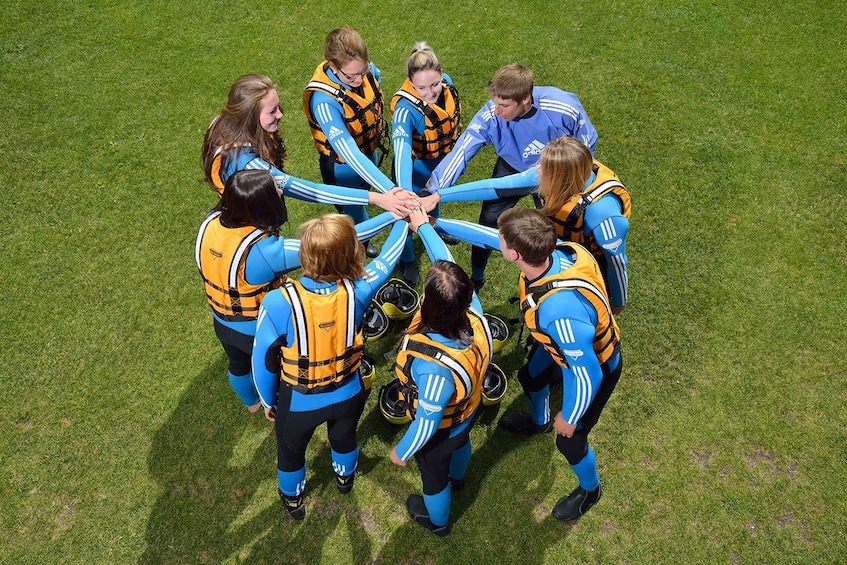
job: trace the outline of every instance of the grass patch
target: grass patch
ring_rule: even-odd
[[[294,3],[234,7],[225,3],[11,1],[0,7],[0,85],[6,126],[0,138],[0,187],[8,220],[1,223],[0,299],[7,305],[0,331],[0,420],[0,562],[285,563],[840,562],[845,555],[845,378],[838,351],[847,340],[844,327],[847,217],[845,139],[847,62],[842,31],[847,19],[838,2],[799,1],[764,7],[752,2],[575,2],[560,10],[535,0],[510,8],[479,2],[351,2],[338,9]],[[460,90],[467,122],[487,98],[484,87],[497,67],[516,60],[532,66],[538,82],[577,92],[600,135],[596,156],[618,173],[633,193],[630,304],[621,317],[625,359],[623,378],[593,436],[605,492],[602,503],[574,525],[559,524],[548,514],[555,501],[574,486],[573,476],[549,437],[520,440],[496,429],[500,411],[527,406],[515,378],[501,407],[487,409],[471,436],[474,448],[466,489],[453,497],[451,537],[438,540],[408,520],[402,502],[421,487],[415,470],[392,467],[386,455],[403,430],[384,422],[371,395],[360,427],[361,473],[350,497],[336,494],[325,436],[318,432],[307,456],[309,488],[307,521],[289,521],[276,500],[275,445],[271,426],[240,408],[225,379],[226,360],[214,336],[192,255],[196,228],[216,197],[199,182],[201,137],[237,75],[265,72],[279,83],[291,174],[320,179],[300,101],[303,86],[320,60],[325,32],[346,22],[363,33],[388,95],[402,84],[406,52],[415,40],[429,40]],[[515,318],[516,269],[494,256],[481,299],[487,312]],[[379,362],[376,387],[389,379],[394,333],[366,347]],[[287,234],[328,207],[291,202]],[[515,335],[496,361],[512,376],[524,358]],[[462,180],[489,176],[495,156],[483,150]],[[454,203],[442,207],[445,216],[476,221],[479,205]],[[461,266],[469,267],[468,246],[452,248]]]

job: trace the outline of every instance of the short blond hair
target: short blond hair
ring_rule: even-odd
[[[346,24],[345,26],[332,30],[325,39],[324,52],[324,58],[338,68],[353,60],[369,61],[368,50],[365,42],[359,33]]]
[[[353,280],[365,275],[364,263],[365,253],[363,246],[358,242],[355,226],[348,215],[332,213],[323,215],[303,223],[298,229],[298,236],[301,240],[299,254],[302,270],[304,275],[318,282],[330,282],[342,279]]]
[[[532,70],[525,66],[517,63],[512,63],[499,68],[490,80],[486,89],[491,97],[497,97],[514,101],[520,103],[533,93],[534,81],[534,76]]]

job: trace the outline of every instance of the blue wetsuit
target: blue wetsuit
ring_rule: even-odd
[[[449,450],[449,468],[440,468],[427,462],[418,461],[424,485],[423,497],[431,522],[437,526],[447,525],[450,510],[451,494],[449,479],[460,480],[464,478],[471,455],[471,447],[469,435],[476,414],[451,428],[444,430],[439,430],[444,412],[456,389],[453,373],[440,363],[419,358],[412,360],[410,377],[418,388],[418,407],[415,418],[396,446],[396,453],[401,460],[408,460],[423,450],[431,452],[440,448]],[[421,238],[433,263],[438,260],[454,261],[451,254],[431,225],[423,224],[418,229],[418,234]],[[458,342],[436,333],[427,333],[427,337],[441,344],[446,348],[464,349],[468,344]],[[483,308],[475,292],[469,308],[481,316]]]
[[[392,115],[392,145],[394,153],[393,164],[393,172],[397,185],[407,190],[412,190],[419,195],[436,166],[443,160],[444,156],[430,159],[415,158],[412,153],[412,135],[423,136],[427,126],[424,114],[408,99],[400,97],[397,102]],[[407,262],[414,261],[415,257],[412,239],[410,234],[400,261]],[[446,73],[442,73],[442,81],[448,85],[453,85],[452,79]],[[439,208],[437,207],[429,214],[435,217],[439,217]]]
[[[276,411],[275,429],[277,433],[279,489],[287,496],[297,496],[304,491],[306,473],[305,454],[306,446],[315,428],[327,421],[333,467],[340,476],[352,475],[357,468],[359,451],[356,441],[356,427],[364,407],[365,391],[358,373],[336,388],[327,392],[301,393],[285,383],[280,386],[279,365],[276,354],[281,346],[290,345],[296,337],[290,304],[280,291],[273,291],[265,297],[260,308],[252,358],[253,375],[263,408],[274,407]],[[366,266],[366,275],[352,282],[355,301],[355,326],[360,332],[364,312],[379,288],[386,282],[398,259],[409,227],[405,222],[396,222],[393,227],[379,255]],[[323,295],[337,289],[337,282],[318,282],[306,277],[300,277],[299,281],[307,291]],[[336,408],[341,415],[333,414]]]
[[[545,299],[538,307],[538,330],[548,336],[565,355],[568,366],[559,365],[545,348],[536,343],[525,366],[519,372],[519,380],[529,401],[533,423],[542,425],[550,422],[551,414],[549,405],[550,385],[562,383],[563,389],[561,411],[563,419],[578,428],[571,439],[557,434],[557,448],[568,460],[582,487],[587,491],[597,488],[599,481],[594,454],[587,442],[587,435],[595,423],[618,381],[622,364],[619,350],[601,365],[594,349],[595,329],[598,323],[598,314],[594,305],[575,289],[561,288]],[[473,244],[499,250],[499,239],[497,230],[462,221],[438,219],[437,223],[448,233]],[[562,272],[574,264],[575,256],[557,249],[553,252],[548,269],[537,280]]]
[[[316,183],[287,174],[256,154],[249,146],[230,151],[223,160],[220,172],[220,179],[223,185],[231,175],[241,170],[268,170],[285,196],[293,197],[305,201],[343,206],[352,205],[363,206],[368,203],[368,191],[354,188]]]
[[[342,104],[328,93],[321,91],[311,93],[308,104],[311,112],[333,149],[344,162],[343,164],[326,159],[322,155],[321,170],[323,181],[335,185],[357,188],[366,188],[370,186],[381,192],[389,192],[395,185],[376,165],[376,151],[369,155],[364,154],[357,145],[355,140],[348,130],[344,120],[344,110]],[[344,205],[338,209],[351,216],[356,224],[368,218],[366,207],[362,206]],[[325,71],[328,78],[334,82],[337,88],[347,90],[351,88],[340,80],[328,67]],[[379,83],[380,71],[373,63],[369,63],[370,72]]]
[[[626,252],[626,238],[629,226],[629,220],[624,214],[621,199],[613,193],[608,193],[594,201],[585,208],[583,230],[586,240],[596,242],[605,259],[603,274],[612,306],[624,307],[627,301],[628,279],[628,260]],[[438,191],[442,202],[457,202],[461,201],[486,200],[534,194],[539,183],[539,174],[535,166],[520,173],[498,178],[485,179],[452,186]],[[584,184],[583,193],[591,191],[597,184],[595,171]],[[567,234],[563,234],[556,223],[556,228],[560,239],[566,239]],[[596,160],[595,166],[601,166]]]
[[[238,321],[226,320],[212,308],[215,331],[229,359],[228,375],[231,386],[245,405],[252,406],[260,400],[254,385],[250,367],[250,358],[256,326],[256,318]],[[251,285],[263,285],[275,280],[285,273],[300,267],[299,254],[300,240],[269,235],[259,239],[248,249],[244,264],[244,279]],[[386,212],[374,218],[356,226],[357,236],[362,242],[369,239],[392,224],[394,220],[390,213]],[[194,252],[200,254],[200,232]],[[229,262],[222,262],[220,267],[225,269],[229,267]],[[195,256],[200,267],[199,254]]]
[[[499,177],[525,171],[536,164],[543,148],[549,141],[564,136],[576,138],[588,146],[593,155],[597,140],[597,134],[577,96],[554,87],[533,87],[531,107],[524,115],[508,121],[496,116],[494,100],[490,100],[479,110],[458,140],[454,149],[436,168],[431,175],[430,188],[432,192],[451,186],[466,169],[469,161],[484,145],[493,145],[498,157],[492,176]],[[522,196],[518,195],[483,201],[479,219],[481,225],[494,227],[500,214],[515,205]],[[476,246],[472,251],[471,266],[473,279],[481,280],[491,251]]]

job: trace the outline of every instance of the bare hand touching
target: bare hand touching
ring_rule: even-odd
[[[396,445],[392,450],[390,454],[390,458],[391,462],[397,465],[404,467],[407,465],[407,461],[405,461],[399,458],[396,452]]]
[[[565,421],[560,410],[556,415],[554,419],[553,426],[557,433],[568,438],[572,437],[573,434],[576,428],[576,425],[570,424]]]
[[[425,223],[429,223],[429,217],[426,211],[421,208],[417,208],[408,216],[408,220],[410,228],[413,232],[417,233],[418,228]]]
[[[385,193],[369,192],[369,202],[378,206],[391,213],[396,219],[405,218],[412,210],[420,205],[420,198],[413,192],[396,187]]]
[[[432,194],[421,199],[420,203],[423,208],[428,212],[430,212],[438,205],[441,200],[440,194],[437,192]]]

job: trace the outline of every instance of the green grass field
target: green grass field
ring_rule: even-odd
[[[845,9],[841,2],[607,2],[367,2],[240,5],[226,2],[7,1],[0,8],[0,117],[0,200],[8,216],[0,223],[2,324],[0,328],[0,563],[551,563],[837,563],[847,561],[847,409],[847,377],[836,353],[846,344],[847,202],[847,54]],[[486,410],[472,435],[474,450],[466,488],[453,497],[451,536],[440,540],[408,520],[403,501],[421,486],[415,469],[391,466],[386,455],[403,430],[382,420],[372,394],[360,427],[361,469],[353,494],[342,498],[335,490],[325,433],[315,435],[308,458],[308,517],[299,524],[285,516],[276,496],[275,441],[270,423],[245,411],[226,383],[226,359],[215,337],[192,254],[197,225],[217,199],[201,182],[201,138],[237,75],[266,73],[279,83],[290,174],[320,179],[300,100],[302,88],[320,59],[325,32],[346,22],[363,33],[388,95],[401,86],[407,52],[415,40],[429,40],[461,92],[467,122],[486,99],[486,81],[500,65],[518,60],[534,69],[537,82],[577,92],[600,135],[596,156],[618,173],[634,195],[630,238],[630,304],[620,318],[626,358],[621,382],[592,436],[605,491],[603,500],[580,521],[566,526],[550,516],[550,508],[576,481],[549,436],[521,440],[497,429],[499,412],[527,406],[514,379],[503,405]],[[516,268],[495,257],[481,299],[488,312],[515,317]],[[367,349],[380,360],[376,387],[388,380],[394,331]],[[298,223],[331,208],[289,201],[291,237]],[[524,353],[515,336],[496,362],[513,375]],[[483,151],[462,180],[488,176],[494,153]],[[478,204],[448,204],[442,215],[475,221]],[[452,248],[460,264],[469,267],[468,246]]]

